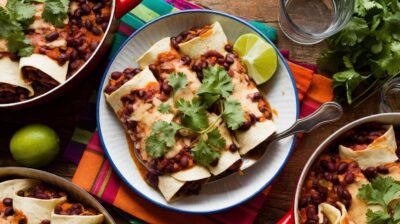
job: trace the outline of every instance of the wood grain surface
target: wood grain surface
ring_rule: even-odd
[[[47,124],[54,128],[60,136],[62,148],[67,144],[71,137],[76,124],[81,107],[87,100],[91,91],[99,85],[93,77],[89,77],[73,90],[67,93],[63,97],[38,107],[16,111],[0,111],[0,166],[12,166],[17,164],[12,160],[9,151],[9,141],[12,134],[19,128],[24,125],[37,122]],[[298,178],[308,158],[321,142],[336,130],[346,124],[356,119],[378,112],[378,95],[371,98],[357,109],[351,108],[345,108],[345,113],[343,118],[335,123],[321,127],[308,134],[304,135],[300,143],[288,163],[275,182],[271,191],[257,218],[255,223],[275,223],[289,211]],[[209,8],[233,14],[245,18],[261,21],[270,25],[278,28],[277,16],[278,10],[278,0],[190,0],[190,2],[202,5]],[[302,46],[289,41],[279,30],[278,35],[278,42],[277,46],[281,49],[289,49],[293,59],[314,64],[324,44],[319,44],[311,46]],[[59,160],[48,167],[45,170],[67,178],[71,178],[76,168],[73,164],[63,162]],[[111,209],[110,210],[118,223],[126,223]]]

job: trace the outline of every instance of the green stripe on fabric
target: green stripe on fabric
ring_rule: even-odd
[[[121,21],[133,28],[136,29],[137,29],[145,24],[145,22],[144,22],[138,18],[133,15],[132,13],[130,13],[126,14],[123,18],[122,16]]]
[[[148,22],[160,16],[158,13],[149,8],[143,4],[141,4],[139,5],[130,11],[133,14],[138,18],[144,21],[144,22]]]
[[[108,56],[108,59],[111,60],[114,56],[117,51],[126,39],[127,38],[126,35],[122,34],[119,32],[117,32],[114,36],[112,47]]]
[[[173,9],[174,7],[168,3],[163,0],[145,0],[141,3],[144,5],[148,8],[152,10],[160,15],[164,15],[170,13]]]
[[[76,128],[73,134],[72,139],[73,141],[81,143],[86,145],[87,144],[88,144],[93,133],[89,131],[78,128]]]
[[[249,21],[250,25],[251,24],[268,37],[271,41],[275,42],[277,38],[277,32],[275,28],[265,24],[261,22],[255,21]]]
[[[107,185],[112,173],[112,169],[110,169],[112,168],[108,169],[107,174],[98,193],[97,195],[100,199],[101,198]]]

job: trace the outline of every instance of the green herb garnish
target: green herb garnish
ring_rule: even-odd
[[[400,193],[400,183],[396,181],[390,177],[376,177],[371,183],[367,184],[360,188],[357,197],[362,200],[366,201],[368,205],[380,205],[383,210],[376,211],[368,210],[366,215],[368,224],[394,224],[400,222],[400,204],[398,204],[393,208],[389,206],[390,202],[399,197]]]
[[[237,130],[246,120],[244,111],[242,109],[241,105],[238,101],[231,99],[227,99],[224,103],[224,110],[222,114],[222,117],[227,124],[229,128],[233,130]]]
[[[45,0],[44,6],[44,10],[42,14],[43,19],[48,22],[53,24],[56,27],[60,28],[64,27],[64,22],[68,15],[69,5],[69,0]]]
[[[333,75],[335,93],[338,101],[345,101],[349,104],[356,102],[360,104],[366,99],[374,93],[378,91],[383,84],[394,77],[399,74],[400,70],[400,31],[400,8],[397,0],[357,0],[353,16],[350,21],[342,31],[327,39],[328,48],[323,52],[318,60],[318,66],[321,71]]]
[[[185,74],[181,72],[176,73],[172,74],[167,78],[169,84],[173,89],[174,93],[180,89],[186,87],[188,83],[187,78]]]
[[[170,112],[171,106],[170,104],[166,103],[161,103],[160,105],[159,103],[158,109],[161,113],[166,114]]]
[[[192,153],[194,161],[198,164],[204,166],[208,166],[216,159],[220,157],[220,153],[224,148],[226,144],[226,140],[222,137],[217,128],[208,133],[207,139],[204,139],[204,137],[200,138],[199,143],[192,149]]]
[[[162,157],[164,155],[176,144],[175,137],[176,134],[178,130],[182,129],[182,127],[174,123],[169,123],[165,121],[156,121],[152,126],[152,130],[150,135],[146,140],[146,152],[153,157],[156,158]]]
[[[199,98],[195,98],[191,101],[188,101],[181,99],[176,102],[176,107],[182,114],[181,119],[182,125],[189,129],[196,131],[199,131],[208,127],[208,117],[206,109],[202,104]]]
[[[197,94],[201,96],[204,95],[208,98],[213,97],[215,103],[215,101],[220,97],[218,96],[227,97],[232,93],[234,85],[233,84],[232,79],[228,74],[226,70],[219,66],[215,66],[203,70],[204,77],[202,81],[202,85],[199,88]]]

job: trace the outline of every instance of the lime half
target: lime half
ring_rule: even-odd
[[[253,78],[257,85],[264,83],[270,79],[274,75],[277,68],[277,54],[274,48],[262,38],[254,34],[245,34],[239,37],[236,41],[234,45],[234,50],[238,53],[240,57],[246,65],[249,75]]]

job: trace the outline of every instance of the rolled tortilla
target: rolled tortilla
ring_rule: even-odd
[[[136,60],[136,61],[142,69],[143,68],[155,62],[156,61],[159,54],[164,52],[168,52],[172,50],[172,48],[170,44],[170,37],[165,37],[157,42],[151,46],[152,47],[141,56]]]
[[[341,208],[339,209],[327,203],[322,203],[318,205],[318,212],[319,222],[320,224],[324,223],[324,216],[328,219],[328,223],[331,224],[349,224],[351,223],[346,208],[342,203],[338,202],[337,201],[337,205]]]
[[[57,205],[67,201],[67,197],[65,196],[58,198],[50,199],[46,200],[28,197],[23,197],[16,195],[14,197],[14,207],[24,212],[28,219],[28,224],[37,224],[41,222],[43,220],[50,220],[52,212]]]
[[[19,63],[17,62],[12,61],[9,57],[4,57],[0,58],[0,72],[1,70],[0,79],[0,83],[10,84],[11,85],[21,87],[27,89],[29,92],[29,96],[33,96],[34,92],[30,84],[24,81],[20,75],[19,70]]]
[[[205,168],[201,166],[196,165],[188,169],[184,170],[171,174],[171,176],[177,180],[185,182],[190,181],[194,181],[203,179],[207,178],[211,176],[210,172]]]
[[[93,215],[62,215],[56,214],[55,215],[54,210],[51,215],[51,224],[98,224],[102,224],[104,220],[104,216],[103,214]]]
[[[30,56],[26,57],[22,57],[20,60],[19,68],[21,71],[21,76],[22,74],[22,68],[25,67],[32,67],[37,69],[41,71],[61,84],[61,83],[65,82],[67,76],[68,68],[68,63],[67,61],[64,65],[60,66],[57,61],[54,60],[45,55],[39,54],[33,54]]]
[[[0,183],[0,200],[1,200],[7,197],[14,198],[19,190],[29,188],[40,184],[41,182],[37,180],[33,179],[14,179],[12,180],[8,180]]]
[[[179,190],[183,187],[185,183],[184,181],[180,181],[168,175],[163,175],[165,176],[160,176],[158,179],[158,187],[160,191],[164,197],[168,202],[171,201],[171,200]]]
[[[270,120],[266,120],[262,122],[256,122],[249,130],[243,131],[239,130],[235,131],[237,141],[239,142],[240,146],[239,152],[241,156],[242,155],[246,154],[268,138],[270,136],[274,133],[276,132],[276,127],[274,123]]]
[[[199,58],[203,54],[210,50],[214,50],[224,54],[225,50],[225,45],[229,42],[224,32],[220,23],[216,22],[211,25],[211,29],[197,37],[194,38],[186,42],[179,44],[179,48],[181,53],[187,55],[192,58]]]
[[[339,146],[339,154],[342,159],[350,159],[356,161],[361,169],[365,169],[369,167],[374,167],[382,165],[389,163],[395,162],[398,158],[396,154],[397,147],[394,130],[392,125],[388,126],[384,126],[387,128],[387,132],[381,136],[376,139],[363,150],[355,151],[350,148],[346,147],[342,145]]]

